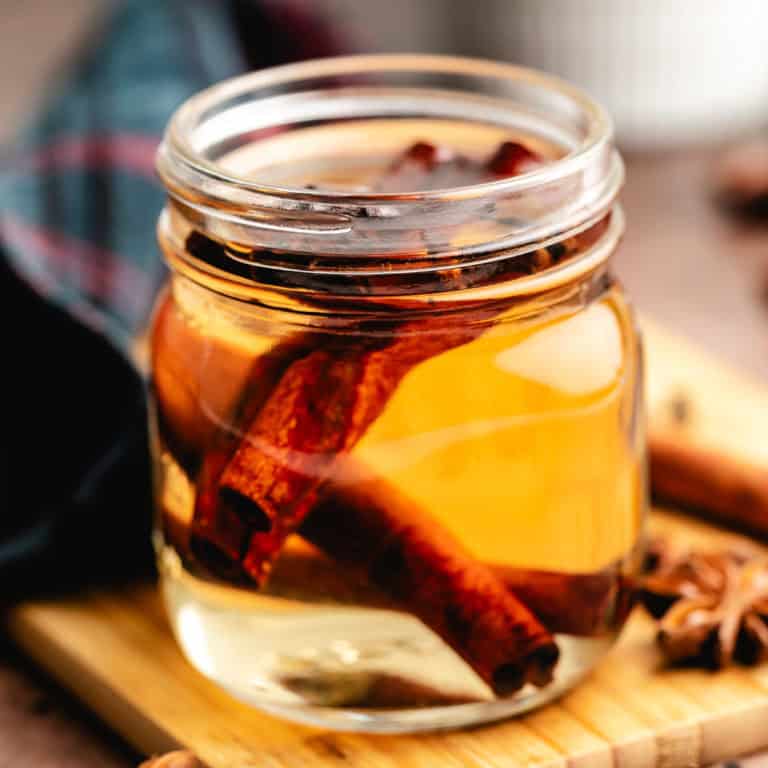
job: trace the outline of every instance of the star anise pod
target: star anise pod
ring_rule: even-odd
[[[728,665],[734,660],[749,664],[768,658],[768,556],[750,547],[728,549],[715,552],[670,551],[666,546],[652,548],[651,571],[643,582],[642,599],[647,609],[659,622],[657,638],[660,646],[670,661],[719,668]]]

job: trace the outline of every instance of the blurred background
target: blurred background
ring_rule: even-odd
[[[467,55],[513,61],[557,74],[579,84],[610,108],[623,146],[640,149],[714,140],[749,131],[766,122],[768,95],[768,4],[760,0],[584,0],[318,0],[253,0],[254,4],[322,18],[340,52],[428,52]],[[68,55],[87,40],[114,3],[107,0],[0,0],[2,19],[0,55],[0,96],[4,117],[0,129],[0,140],[7,140],[53,78],[60,77]]]
[[[761,0],[432,0],[264,0],[236,1],[239,23],[248,23],[248,6],[268,8],[289,32],[302,40],[301,53],[407,51],[452,53],[502,59],[545,69],[581,85],[606,105],[615,118],[619,141],[630,163],[625,199],[630,215],[627,241],[620,257],[620,272],[641,310],[697,340],[723,358],[768,379],[766,295],[768,291],[768,246],[762,218],[735,216],[714,202],[716,198],[760,197],[768,185],[768,149],[734,161],[729,153],[745,141],[768,134],[768,2]],[[100,26],[114,3],[98,0],[0,0],[0,144],[7,143],[43,98],[63,81],[76,52],[98,37]],[[261,45],[277,45],[267,34]]]
[[[83,269],[94,256],[121,254],[125,241],[144,257],[142,277],[158,278],[162,269],[154,241],[154,218],[163,198],[158,183],[152,186],[152,154],[162,126],[183,97],[222,75],[200,66],[200,59],[235,60],[250,67],[333,53],[390,51],[451,53],[506,60],[539,68],[574,81],[604,103],[614,117],[628,173],[623,197],[629,229],[617,258],[617,270],[641,312],[766,383],[768,371],[768,0],[126,0],[0,0],[0,194],[3,190],[3,160],[13,155],[21,131],[35,161],[62,138],[94,135],[92,119],[111,141],[112,110],[123,110],[117,127],[129,126],[144,143],[125,147],[133,167],[124,173],[109,164],[123,150],[91,141],[94,157],[63,157],[64,164],[22,166],[22,192],[12,200],[34,224],[73,215],[77,239],[51,236],[50,232],[8,227],[10,205],[0,196],[0,268],[14,246],[17,268],[24,265],[27,245],[38,250],[39,262],[58,260],[57,287],[80,268],[86,278],[75,288],[117,288],[115,295],[134,300],[128,276],[137,276],[120,259],[114,272]],[[3,350],[23,376],[11,376],[10,417],[3,422],[0,535],[26,530],[31,520],[57,524],[79,514],[97,542],[101,525],[108,527],[104,540],[121,542],[122,548],[98,547],[105,561],[140,550],[113,527],[149,503],[139,495],[146,484],[146,467],[125,462],[145,453],[143,402],[133,403],[142,386],[115,351],[51,308],[7,269],[0,283],[0,300],[11,316],[25,319]],[[0,646],[0,765],[18,765],[21,753],[34,765],[119,767],[134,763],[94,738],[81,713],[48,717],[44,726],[28,727],[37,710],[46,713],[32,672],[20,675],[21,661]],[[196,42],[211,41],[205,27],[179,47],[183,10],[224,7],[234,23],[223,50],[202,51]],[[15,556],[39,570],[24,538],[19,553],[0,547],[0,588],[17,583]],[[145,17],[126,32],[108,20],[117,6]],[[42,483],[37,462],[29,462],[45,433],[47,456],[55,456]],[[11,516],[10,478],[24,501]],[[42,541],[43,556],[67,550]],[[86,488],[89,492],[68,506],[61,501]],[[149,533],[131,528],[131,534],[146,545]],[[69,536],[65,525],[39,529]],[[83,566],[91,568],[98,553],[90,550]],[[143,204],[139,225],[129,218]],[[73,435],[80,438],[82,450],[73,450]],[[115,514],[119,498],[127,514]],[[126,74],[137,91],[124,88]],[[131,123],[135,111],[148,119]]]

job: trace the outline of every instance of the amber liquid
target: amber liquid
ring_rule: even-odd
[[[634,369],[628,362],[632,331],[626,307],[615,290],[585,309],[524,322],[498,322],[472,343],[431,358],[411,370],[352,453],[449,529],[478,560],[497,565],[567,574],[612,574],[613,583],[600,620],[587,627],[589,634],[558,639],[561,651],[555,679],[563,684],[582,673],[612,640],[622,618],[625,584],[642,517],[642,472],[632,439]],[[403,707],[493,699],[486,685],[443,643],[415,619],[397,612],[334,567],[332,559],[321,557],[297,535],[288,542],[265,589],[201,577],[202,569],[173,547],[173,533],[190,525],[195,501],[194,456],[175,457],[168,426],[195,440],[211,441],[228,428],[228,413],[253,359],[276,341],[212,319],[183,300],[162,310],[155,333],[174,338],[174,361],[158,362],[156,384],[166,393],[157,441],[158,497],[170,542],[159,543],[166,591],[180,640],[195,665],[239,695],[278,706]]]
[[[278,551],[269,577],[263,586],[210,562],[189,543],[204,457],[215,445],[241,443],[249,428],[236,417],[256,361],[297,333],[296,327],[258,308],[240,309],[179,278],[157,311],[153,336],[154,361],[156,489],[159,520],[157,542],[163,585],[177,637],[193,665],[235,695],[270,711],[332,727],[388,731],[454,726],[523,711],[567,688],[586,673],[612,643],[626,616],[644,509],[644,478],[638,431],[638,344],[631,314],[620,290],[608,282],[586,301],[566,301],[521,314],[517,305],[499,312],[472,339],[413,364],[394,389],[381,412],[347,453],[357,467],[364,467],[455,537],[473,558],[501,574],[538,574],[550,593],[540,619],[552,631],[560,653],[551,683],[541,689],[531,684],[500,698],[458,653],[393,597],[295,531]],[[577,579],[597,585],[580,606],[556,585]],[[336,343],[337,331],[315,327],[313,344]],[[385,333],[398,334],[396,322]]]

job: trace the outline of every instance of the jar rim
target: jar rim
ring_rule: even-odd
[[[555,77],[512,64],[463,57],[417,54],[374,54],[318,59],[267,69],[226,80],[190,97],[172,116],[157,155],[157,167],[172,200],[187,216],[216,238],[258,248],[362,259],[407,253],[415,231],[429,231],[429,256],[463,257],[523,246],[570,230],[609,211],[623,182],[623,164],[613,145],[612,122],[604,109],[579,89]],[[555,137],[566,148],[561,157],[519,175],[470,185],[427,190],[378,192],[279,185],[237,172],[220,161],[229,149],[261,142],[265,129],[295,130],[295,125],[324,120],[331,124],[349,117],[402,118],[403,109],[409,115],[455,119],[512,131],[521,125],[529,126],[531,135]],[[484,228],[467,235],[465,226],[475,221],[482,205]],[[403,87],[398,78],[408,78],[418,87]],[[350,87],[355,78],[371,85]]]
[[[212,178],[263,194],[328,202],[347,201],[371,202],[390,199],[405,202],[420,203],[478,196],[490,191],[521,192],[588,165],[593,156],[613,140],[613,122],[605,109],[580,89],[559,78],[527,67],[485,59],[434,54],[410,54],[386,53],[331,57],[287,64],[237,76],[213,85],[193,95],[176,110],[169,123],[159,161],[161,176],[166,173],[163,152],[171,152],[180,163]],[[220,103],[229,99],[237,99],[247,92],[309,77],[337,76],[352,69],[357,73],[389,72],[398,70],[441,72],[463,74],[468,73],[510,80],[522,80],[565,96],[581,109],[588,121],[588,129],[580,146],[555,162],[516,176],[473,184],[421,191],[360,193],[355,191],[318,189],[270,184],[228,172],[219,164],[210,160],[192,145],[189,137],[196,123]]]

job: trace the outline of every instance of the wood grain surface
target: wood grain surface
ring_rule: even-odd
[[[653,641],[654,625],[640,610],[635,612],[620,642],[588,680],[555,703],[524,717],[470,731],[401,737],[336,734],[276,720],[230,698],[186,664],[172,637],[156,590],[151,584],[109,592],[95,592],[74,599],[21,605],[10,615],[10,631],[25,651],[74,692],[138,750],[150,754],[181,746],[191,748],[212,768],[315,765],[320,768],[347,765],[387,768],[397,766],[468,766],[502,768],[506,766],[604,768],[676,768],[703,765],[768,746],[768,665],[752,668],[735,667],[716,674],[699,670],[665,670]],[[704,547],[734,535],[658,510],[653,517],[653,529]]]
[[[653,641],[654,624],[640,609],[635,611],[621,640],[589,679],[559,701],[527,716],[485,728],[440,735],[390,737],[329,733],[273,719],[233,700],[187,665],[175,643],[155,588],[149,585],[110,592],[95,592],[68,600],[20,605],[9,614],[10,633],[29,654],[82,699],[141,752],[152,753],[181,746],[191,749],[213,768],[255,765],[291,766],[311,764],[326,768],[347,764],[381,767],[411,765],[504,767],[509,765],[644,768],[679,768],[704,764],[768,747],[768,664],[752,668],[733,667],[715,674],[699,670],[666,670]],[[653,324],[646,324],[646,345],[653,364],[649,372],[649,403],[654,422],[664,424],[665,403],[677,397],[681,383],[697,382],[689,396],[706,417],[699,422],[716,435],[739,423],[768,419],[768,390],[729,370]],[[695,521],[656,510],[651,526],[668,536],[702,546],[715,545],[735,536]],[[743,429],[742,442],[754,440],[756,457],[766,431]],[[678,436],[696,443],[701,435],[694,430]],[[729,398],[717,396],[727,387]]]

